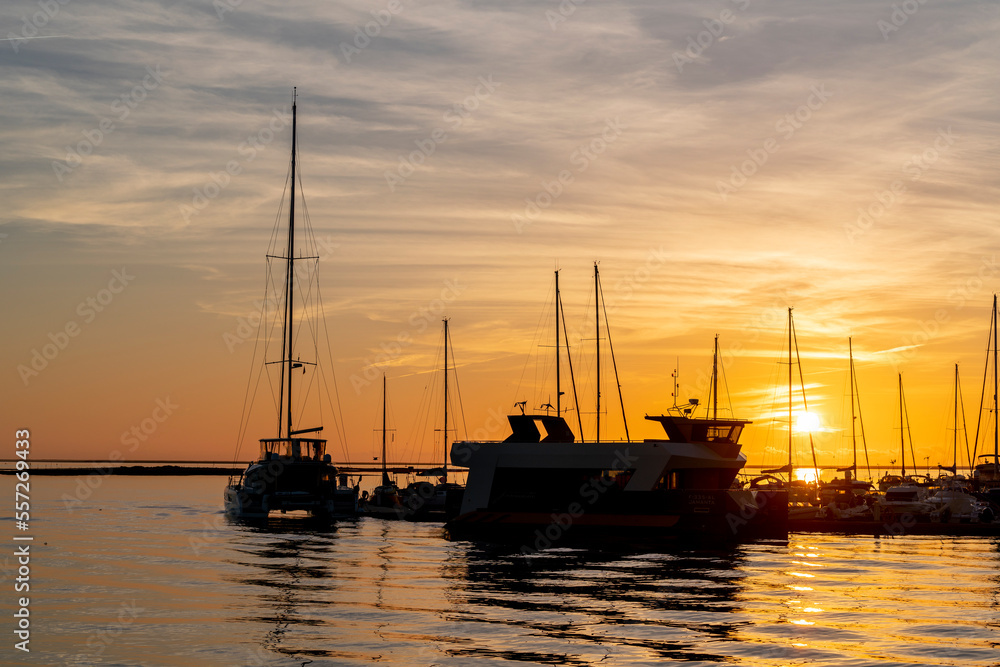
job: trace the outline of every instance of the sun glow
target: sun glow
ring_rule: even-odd
[[[794,475],[795,480],[804,481],[808,483],[815,483],[817,480],[817,475],[815,469],[795,469]]]
[[[822,429],[820,416],[812,412],[803,411],[796,416],[795,431],[802,433],[810,433],[819,431]]]

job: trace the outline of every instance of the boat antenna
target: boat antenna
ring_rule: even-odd
[[[679,357],[677,357],[675,363],[675,367],[671,375],[673,383],[673,391],[672,395],[673,399],[673,408],[678,408],[677,396],[678,394],[679,365]]]

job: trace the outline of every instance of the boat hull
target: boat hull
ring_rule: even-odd
[[[598,539],[684,540],[688,541],[739,542],[761,539],[784,539],[787,535],[787,491],[691,490],[672,490],[652,492],[623,493],[608,502],[586,507],[580,503],[571,504],[562,511],[539,512],[535,511],[487,509],[463,513],[446,523],[446,533],[451,540],[482,539],[491,541],[520,542],[525,548],[538,550],[568,541]]]
[[[359,513],[356,493],[351,489],[338,491],[332,496],[315,496],[308,494],[283,495],[279,494],[257,494],[248,492],[244,489],[229,487],[224,492],[225,513],[238,518],[266,518],[273,512],[286,513],[290,511],[305,511],[316,517],[335,519],[355,517]]]
[[[314,516],[333,519],[357,516],[359,507],[357,489],[353,487],[337,486],[331,481],[337,470],[315,464],[289,463],[280,471],[265,477],[262,473],[268,470],[262,465],[251,466],[240,481],[228,485],[224,491],[224,506],[226,514],[240,518],[266,518],[273,512],[305,511]]]

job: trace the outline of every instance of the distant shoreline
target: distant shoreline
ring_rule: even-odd
[[[217,475],[224,476],[240,474],[244,468],[225,468],[206,466],[189,466],[167,465],[150,466],[138,465],[122,465],[118,466],[98,466],[55,468],[30,468],[31,476],[49,475],[54,476],[107,475],[162,476]],[[13,474],[18,472],[14,469],[0,470],[0,474]]]

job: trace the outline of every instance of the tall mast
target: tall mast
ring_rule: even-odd
[[[600,442],[600,406],[601,402],[600,365],[600,313],[599,309],[600,305],[599,274],[597,262],[595,260],[594,269],[595,298],[596,360],[596,435],[595,442]]]
[[[792,474],[792,460],[793,440],[792,436],[793,422],[793,396],[792,373],[792,341],[793,337],[792,330],[792,308],[789,306],[788,311],[788,414],[789,427],[788,444],[788,463],[790,479]]]
[[[717,420],[718,404],[718,341],[719,335],[716,333],[714,344],[712,383],[713,390],[712,397],[713,409],[712,418]]]
[[[444,450],[443,481],[447,484],[448,469],[447,465],[448,457],[448,357],[449,336],[448,329],[448,318],[443,318],[444,328],[444,425],[443,429],[444,437]]]
[[[286,293],[286,336],[287,340],[286,377],[287,384],[286,389],[287,400],[286,407],[286,437],[292,438],[292,376],[293,354],[293,296],[294,274],[294,220],[296,173],[296,105],[297,89],[293,88],[293,114],[291,164],[291,182],[287,260]]]
[[[382,423],[382,486],[390,486],[390,481],[387,471],[386,452],[386,399],[387,395],[386,388],[386,375],[383,373],[383,400]]]
[[[577,416],[578,425],[580,436],[580,443],[584,442],[581,411],[579,404],[579,396],[576,388],[575,379],[572,363],[572,357],[570,353],[568,338],[566,342],[567,355],[567,359],[574,396],[574,406]],[[562,307],[561,298],[557,303],[558,316],[562,322],[562,329],[564,336],[567,329],[564,311]]]
[[[903,394],[901,374],[899,372],[898,377],[899,400],[900,420],[901,444],[901,462],[902,466],[901,471],[901,476],[906,477],[905,464],[905,448],[904,413]]]
[[[616,361],[610,327],[610,323],[607,314],[606,303],[603,297],[603,292],[598,279],[598,292],[601,304],[604,314],[605,327],[611,356],[612,365],[615,375],[616,384],[621,408],[626,442],[630,441],[630,437],[627,423],[627,419],[625,411],[620,379],[618,374]],[[676,376],[675,378],[675,394],[676,392]]]
[[[957,474],[957,421],[959,400],[959,367],[957,362],[955,365],[955,395],[954,408],[955,412],[954,417],[954,428],[953,451],[953,474]]]
[[[854,382],[855,382],[853,357],[852,338],[849,336],[849,382],[851,386],[851,425],[853,460],[851,474],[856,477],[857,473],[857,459],[856,440],[855,417],[855,407]]]
[[[556,324],[555,331],[556,353],[556,374],[557,396],[557,405],[556,403],[557,416],[561,416],[561,401],[560,366],[560,313],[559,270],[555,270],[555,314]]]
[[[997,370],[998,366],[997,359],[998,346],[997,335],[997,295],[994,293],[993,310],[993,320],[992,324],[993,332],[993,361],[994,383],[994,476],[996,476],[998,465],[998,454],[1000,454],[1000,423],[998,423],[998,409],[1000,398],[998,398],[998,381]]]

